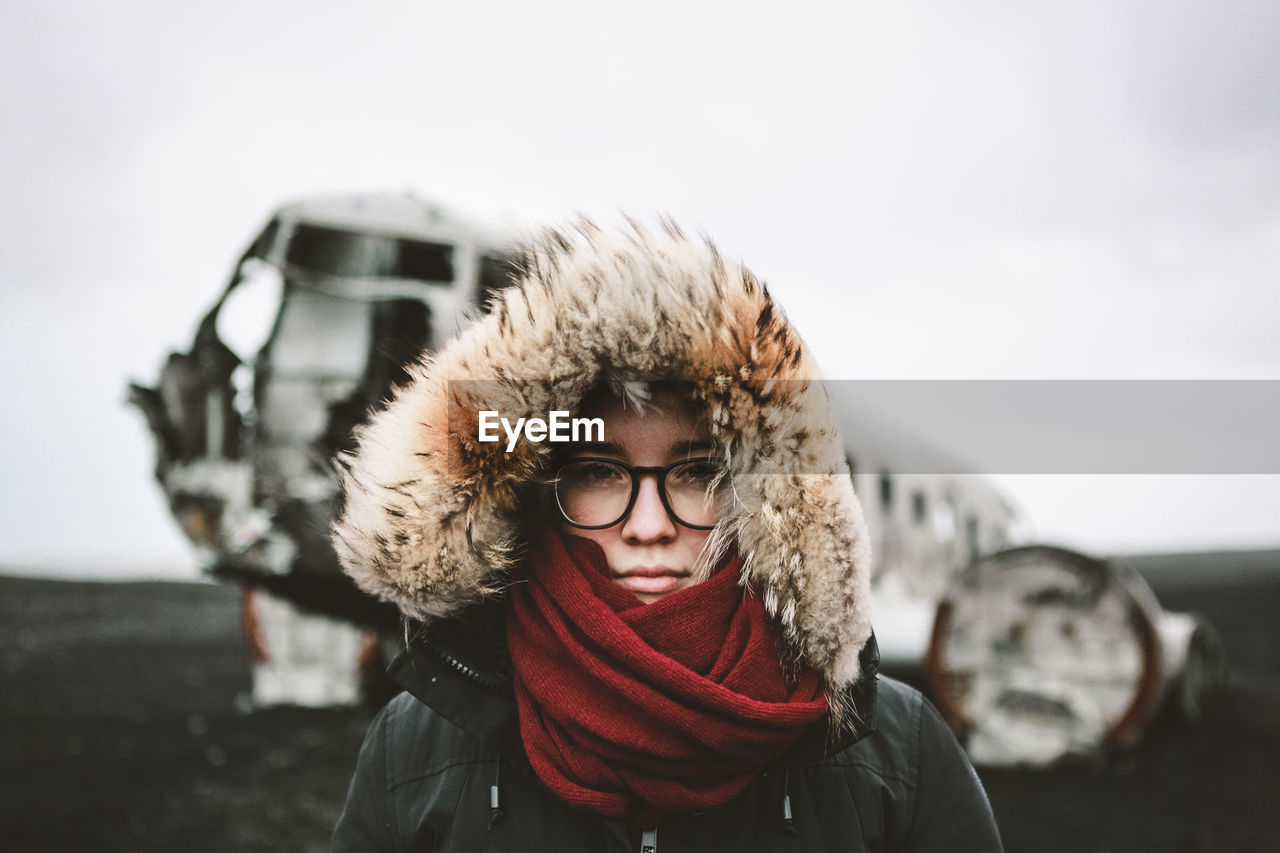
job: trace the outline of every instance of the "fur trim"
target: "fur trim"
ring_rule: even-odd
[[[504,443],[478,443],[478,411],[496,410],[506,417],[545,417],[550,410],[571,411],[596,384],[666,379],[689,381],[709,406],[716,452],[727,460],[734,498],[710,540],[720,548],[735,542],[745,560],[744,581],[759,591],[791,657],[823,672],[830,686],[843,687],[858,677],[858,654],[870,634],[868,536],[821,383],[805,346],[760,281],[706,243],[690,239],[669,223],[657,234],[640,228],[614,235],[584,221],[573,235],[550,231],[527,251],[522,278],[494,299],[491,312],[435,354],[425,354],[390,404],[359,431],[357,451],[339,461],[347,502],[333,539],[341,562],[360,587],[420,620],[445,616],[499,591],[522,552],[517,520],[518,502],[545,467],[552,445],[521,441],[509,455]]]

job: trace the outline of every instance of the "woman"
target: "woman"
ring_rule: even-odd
[[[868,606],[868,539],[821,386],[804,345],[762,285],[749,272],[674,229],[614,236],[585,224],[575,237],[552,234],[528,252],[523,279],[497,298],[490,314],[414,371],[412,380],[360,434],[357,452],[345,462],[346,509],[334,532],[342,563],[363,589],[397,604],[410,620],[407,649],[391,670],[406,692],[390,703],[370,728],[334,839],[334,850],[658,850],[966,850],[999,850],[998,834],[978,779],[937,714],[914,690],[880,677]],[[555,412],[569,412],[583,432],[555,443]],[[485,430],[503,421],[500,441]]]

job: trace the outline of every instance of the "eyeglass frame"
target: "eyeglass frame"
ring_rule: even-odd
[[[714,457],[692,457],[678,461],[666,466],[630,466],[614,458],[588,456],[572,458],[559,465],[555,476],[549,482],[557,508],[564,522],[578,529],[591,530],[601,530],[616,526],[626,520],[634,508],[640,488],[640,476],[652,474],[656,477],[659,497],[669,518],[684,527],[696,530],[712,530],[717,524],[703,525],[689,524],[679,517],[672,508],[667,494],[666,479],[669,472],[680,466],[693,462],[715,463]],[[611,523],[599,525],[585,525],[574,521],[567,516],[556,487],[560,479],[560,472],[569,466],[581,462],[597,462],[610,464],[626,470],[631,480],[631,493],[624,511]]]

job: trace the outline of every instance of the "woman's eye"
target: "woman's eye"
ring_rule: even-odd
[[[677,476],[683,479],[703,484],[710,484],[721,472],[721,468],[710,460],[686,463],[677,470]]]
[[[603,462],[581,461],[570,463],[563,471],[561,476],[565,483],[583,485],[602,485],[620,482],[626,477],[625,472],[616,466]]]

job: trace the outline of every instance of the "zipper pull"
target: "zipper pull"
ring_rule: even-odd
[[[783,783],[783,828],[785,833],[791,836],[797,835],[792,814],[791,803],[789,793],[789,770],[784,770]]]
[[[657,853],[657,827],[642,830],[641,840],[640,853]]]
[[[493,783],[490,788],[490,808],[489,829],[492,830],[503,819],[504,815],[501,807],[500,794],[501,764],[501,757],[500,753],[495,762],[495,770]]]

